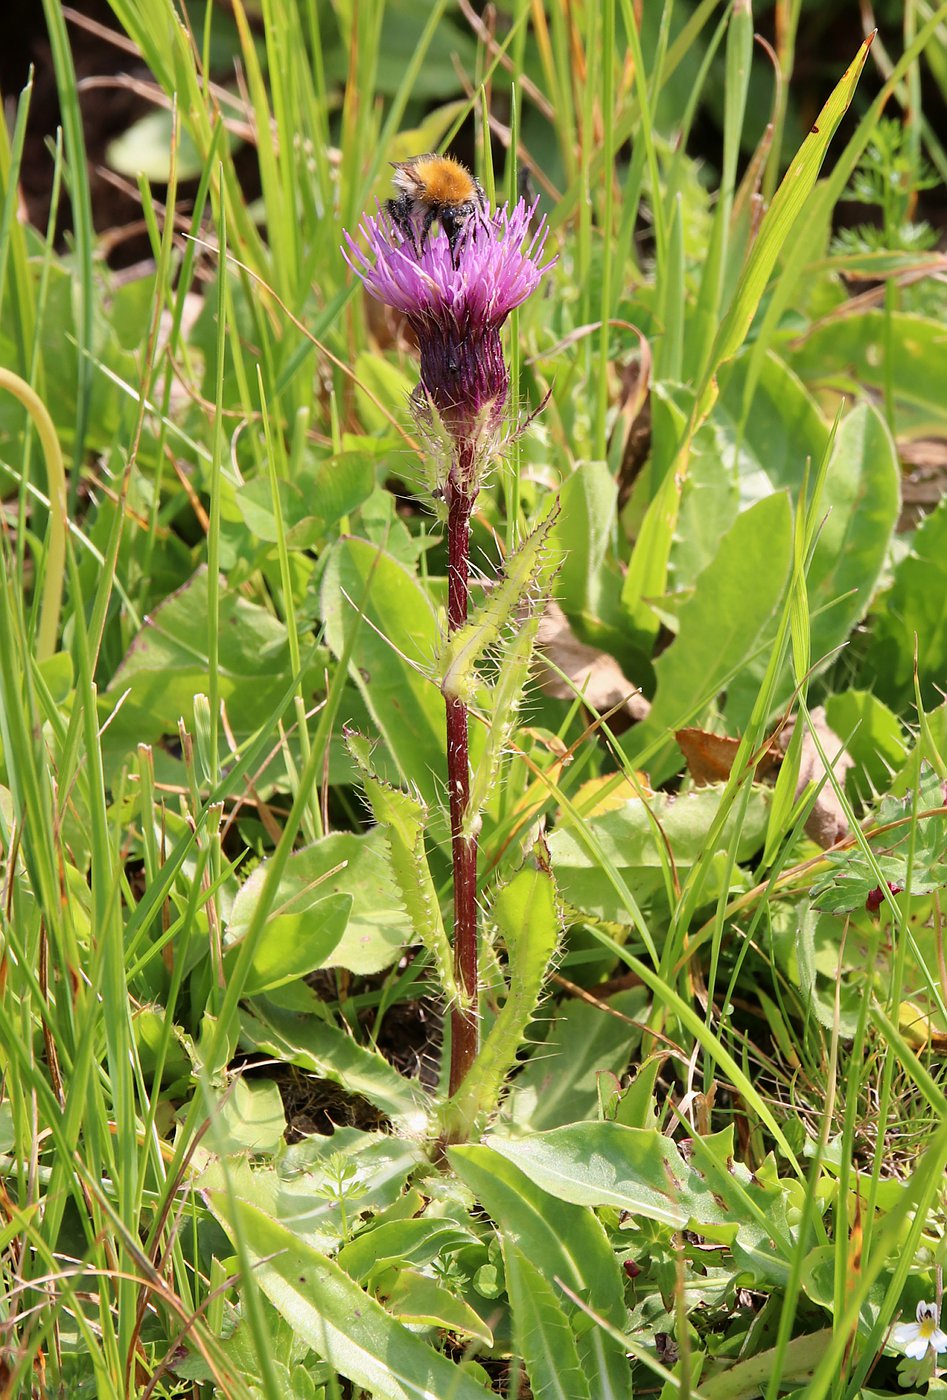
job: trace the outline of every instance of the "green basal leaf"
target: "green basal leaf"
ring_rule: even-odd
[[[280,914],[307,915],[330,895],[350,897],[351,907],[343,935],[324,960],[321,966],[340,966],[359,974],[374,974],[391,965],[413,936],[413,927],[400,903],[383,831],[379,829],[360,835],[339,831],[290,855],[273,900],[273,909]],[[267,860],[257,866],[236,895],[228,924],[228,938],[237,939],[247,929],[266,874]]]
[[[420,1269],[437,1260],[446,1260],[455,1252],[478,1242],[474,1231],[461,1229],[454,1220],[424,1216],[419,1218],[399,1220],[368,1226],[338,1253],[338,1262],[351,1277],[361,1282],[372,1282],[374,1278],[392,1268],[399,1269],[410,1265]]]
[[[347,1379],[382,1400],[429,1400],[442,1396],[458,1400],[482,1400],[487,1392],[462,1369],[428,1346],[352,1281],[342,1269],[324,1254],[301,1241],[293,1230],[253,1203],[239,1198],[231,1201],[222,1189],[209,1193],[212,1208],[230,1235],[240,1232],[252,1264],[255,1283],[289,1323],[297,1335]]]
[[[250,997],[277,988],[303,977],[325,964],[343,936],[352,906],[352,896],[345,893],[329,895],[311,903],[303,910],[289,913],[270,912],[255,942],[250,967],[243,988],[243,996]],[[241,939],[229,929],[225,944],[225,972],[236,962]],[[252,908],[244,910],[246,924],[249,928],[253,915]]]
[[[610,1078],[614,1087],[640,1045],[641,1030],[626,1019],[645,1021],[650,998],[644,988],[631,988],[608,997],[607,1010],[574,997],[555,1006],[546,1036],[537,1045],[528,1063],[518,1073],[503,1104],[503,1118],[524,1129],[537,1131],[597,1117],[600,1077]]]
[[[882,393],[890,383],[897,409],[898,429],[912,436],[943,434],[944,409],[943,386],[947,372],[947,353],[941,320],[902,313],[873,310],[834,319],[816,327],[785,351],[794,370],[813,390],[829,386],[846,394],[861,395],[866,387]]]
[[[732,1130],[693,1141],[694,1157],[688,1162],[673,1141],[657,1131],[627,1128],[613,1122],[571,1126],[512,1140],[492,1135],[488,1144],[544,1190],[562,1200],[592,1207],[611,1206],[676,1230],[689,1229],[730,1246],[739,1255],[742,1265],[759,1280],[786,1281],[793,1244],[786,1220],[785,1195],[780,1184],[733,1161]]]
[[[254,999],[252,1010],[240,1012],[241,1041],[246,1047],[271,1055],[288,1064],[294,1064],[341,1087],[348,1093],[360,1095],[374,1105],[408,1135],[420,1137],[425,1131],[429,1107],[427,1096],[417,1083],[402,1076],[378,1051],[359,1045],[350,1034],[318,1017],[315,1007],[301,1014],[285,1010],[266,997]]]
[[[545,1191],[491,1145],[467,1145],[449,1149],[450,1163],[498,1225],[506,1249],[512,1246],[528,1258],[546,1280],[558,1279],[620,1334],[625,1324],[625,1306],[620,1264],[598,1219],[590,1208],[569,1203],[558,1190]],[[586,1376],[595,1381],[595,1395],[616,1400],[632,1400],[631,1375],[623,1345],[598,1325],[577,1327],[578,1349]],[[559,1297],[570,1320],[575,1318],[574,1306]]]
[[[525,1363],[532,1395],[538,1400],[591,1400],[589,1382],[581,1361],[565,1307],[553,1284],[515,1244],[505,1241],[503,1250],[506,1278],[512,1313],[513,1340],[515,1352]],[[596,1396],[603,1394],[597,1389]]]
[[[878,598],[871,616],[872,624],[860,670],[864,683],[898,711],[910,702],[914,693],[915,641],[917,637],[917,668],[924,707],[937,703],[947,666],[947,499],[943,497],[914,533],[909,553],[896,564],[892,585]]]
[[[456,1296],[433,1278],[410,1269],[403,1269],[387,1295],[387,1304],[392,1313],[403,1322],[412,1326],[436,1327],[470,1337],[488,1347],[493,1346],[493,1334],[490,1328],[472,1307]]]
[[[629,916],[625,902],[602,874],[602,859],[610,861],[641,904],[651,902],[663,896],[668,849],[682,881],[696,863],[706,855],[708,837],[718,815],[723,790],[714,786],[679,795],[657,793],[647,798],[630,798],[619,808],[584,819],[579,826],[562,820],[549,839],[550,854],[561,897],[574,909],[609,923],[628,924]],[[718,836],[718,851],[723,854],[735,845],[737,860],[746,860],[763,845],[771,792],[757,785],[752,791],[738,836],[732,811]],[[718,895],[720,879],[712,868],[703,887],[703,896],[708,902]]]
[[[870,37],[863,43],[854,60],[837,85],[789,167],[762,222],[729,307],[719,327],[695,401],[687,431],[675,459],[659,485],[645,515],[630,562],[622,595],[633,631],[640,637],[655,637],[658,622],[648,600],[660,597],[665,590],[670,550],[679,511],[681,486],[686,477],[691,439],[712,410],[718,393],[717,374],[721,367],[736,355],[745,341],[780,254],[813,191],[830,142],[853,97],[872,42]]]

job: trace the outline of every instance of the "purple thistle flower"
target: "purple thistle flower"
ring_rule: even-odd
[[[416,398],[421,424],[429,433],[435,414],[449,434],[452,484],[466,494],[476,494],[480,469],[495,447],[509,392],[509,378],[499,332],[510,312],[529,297],[555,259],[541,263],[547,230],[544,219],[531,236],[528,227],[536,208],[520,200],[511,212],[507,206],[470,221],[455,246],[453,263],[448,241],[442,232],[427,239],[421,252],[406,239],[386,215],[364,216],[359,228],[369,251],[364,251],[346,231],[343,255],[370,295],[401,313],[415,331],[419,347],[421,380]],[[458,466],[461,480],[452,476]]]

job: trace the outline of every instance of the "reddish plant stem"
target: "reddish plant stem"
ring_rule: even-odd
[[[466,993],[466,1005],[451,1008],[451,1057],[449,1087],[451,1096],[458,1090],[477,1054],[479,1035],[477,1008],[478,948],[477,909],[477,834],[464,835],[464,822],[469,802],[470,783],[467,706],[462,699],[446,696],[447,759],[452,845],[454,900],[454,959],[456,980]],[[446,491],[448,510],[448,631],[450,635],[464,625],[468,618],[470,521],[474,498],[453,480],[453,472]],[[462,458],[458,473],[461,482],[467,479]]]

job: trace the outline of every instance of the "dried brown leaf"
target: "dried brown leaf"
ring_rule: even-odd
[[[554,698],[572,700],[578,691],[591,707],[602,714],[619,706],[634,721],[641,721],[649,713],[650,703],[624,674],[614,657],[582,642],[575,636],[563,611],[554,601],[547,605],[539,625],[538,638],[539,681],[544,693]],[[551,662],[569,681],[564,679],[546,663]]]
[[[729,777],[741,740],[708,732],[697,728],[689,727],[675,731],[675,738],[685,758],[689,772],[695,784],[701,785],[724,781]],[[758,758],[756,772],[757,778],[763,778],[773,770],[780,760],[780,753],[769,744]]]
[[[845,812],[830,782],[826,779],[805,826],[806,834],[824,849],[846,836],[849,830]],[[844,748],[839,737],[827,724],[825,708],[820,706],[810,712],[811,723],[839,784],[844,785],[846,773],[855,762]],[[810,782],[820,782],[827,775],[811,732],[807,732],[803,738],[796,795],[800,796]],[[787,723],[778,734],[777,743],[784,753],[787,749],[795,724],[795,715]]]

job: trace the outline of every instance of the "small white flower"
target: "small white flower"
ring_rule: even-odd
[[[891,1342],[902,1349],[907,1357],[917,1360],[923,1359],[929,1347],[936,1353],[947,1351],[947,1334],[939,1327],[939,1313],[935,1303],[922,1302],[918,1304],[916,1312],[916,1322],[899,1324],[893,1328],[890,1338]]]

